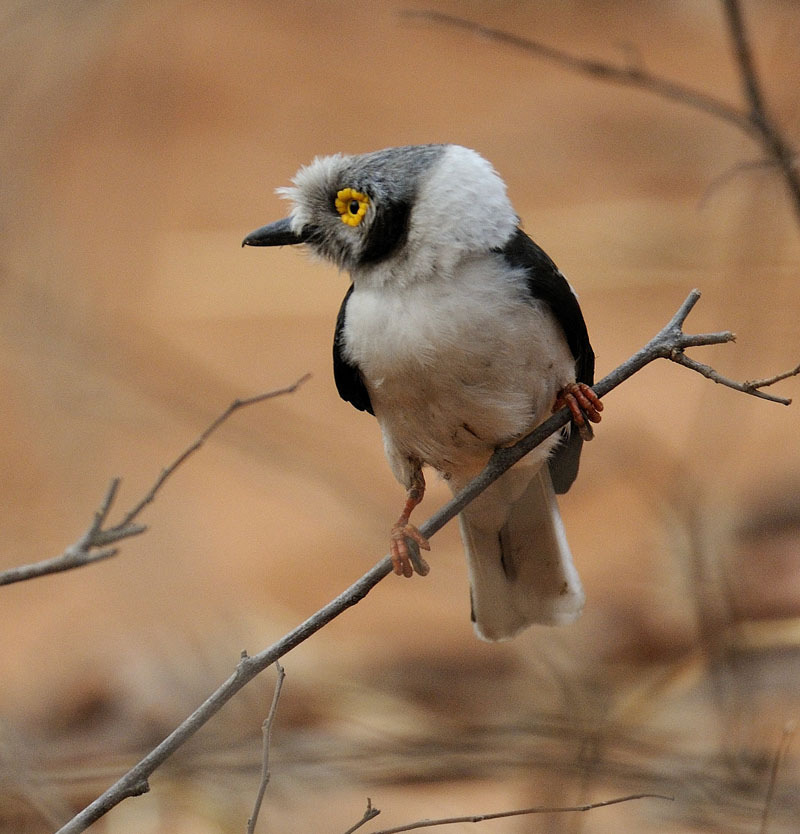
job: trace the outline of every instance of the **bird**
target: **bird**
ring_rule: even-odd
[[[391,565],[397,575],[427,574],[428,565],[418,552],[431,546],[409,518],[425,493],[424,466],[431,467],[456,493],[482,470],[496,449],[513,444],[562,407],[570,408],[568,424],[518,462],[461,511],[459,521],[470,581],[471,617],[477,636],[488,641],[507,640],[532,624],[555,625],[572,623],[581,613],[586,598],[569,548],[556,498],[575,481],[583,441],[592,437],[591,423],[600,422],[603,404],[592,389],[595,357],[576,294],[550,257],[523,231],[502,178],[481,153],[457,144],[427,144],[388,148],[366,153],[317,156],[276,192],[291,205],[288,215],[246,235],[241,246],[305,245],[316,258],[331,262],[352,279],[336,318],[333,348],[333,374],[340,398],[377,418],[389,467],[406,492],[404,508],[390,532]]]

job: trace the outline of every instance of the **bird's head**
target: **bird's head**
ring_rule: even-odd
[[[502,246],[515,230],[518,220],[508,199],[504,183],[488,162],[475,151],[457,145],[425,145],[391,148],[366,154],[319,157],[296,173],[292,186],[277,190],[293,204],[289,217],[258,229],[245,238],[242,245],[269,246],[305,243],[318,255],[328,259],[355,276],[368,274],[410,278],[448,270],[466,255]]]

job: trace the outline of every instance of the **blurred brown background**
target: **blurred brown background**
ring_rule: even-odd
[[[693,354],[738,380],[769,375],[800,361],[800,225],[778,174],[764,167],[725,176],[760,150],[728,124],[651,95],[582,78],[485,38],[399,15],[402,9],[432,7],[537,39],[588,57],[636,64],[736,103],[741,87],[717,2],[325,2],[10,2],[1,13],[2,69],[0,344],[3,431],[0,435],[0,569],[57,554],[87,527],[112,475],[124,478],[116,518],[142,496],[158,473],[234,398],[286,385],[310,370],[314,377],[296,394],[241,411],[175,475],[143,518],[151,528],[101,565],[3,588],[0,669],[0,830],[50,832],[111,783],[227,677],[243,648],[256,653],[343,589],[381,556],[403,494],[387,469],[375,421],[337,399],[330,367],[330,336],[347,278],[293,250],[241,250],[243,235],[286,211],[273,191],[316,154],[447,140],[477,148],[500,170],[527,231],[550,253],[578,289],[603,375],[631,354],[666,322],[694,285],[704,292],[687,330],[733,329],[739,342]],[[786,721],[800,716],[800,458],[797,411],[732,392],[665,362],[650,367],[607,398],[605,420],[561,509],[588,594],[586,613],[574,628],[533,630],[508,645],[483,645],[472,635],[463,557],[454,525],[435,537],[429,578],[385,581],[362,602],[290,655],[273,745],[272,774],[259,831],[340,833],[360,817],[368,795],[382,811],[379,828],[418,818],[595,801],[641,790],[673,794],[675,802],[651,800],[575,815],[534,816],[485,824],[493,832],[758,831],[772,763]],[[243,832],[258,780],[261,722],[269,705],[273,675],[252,684],[153,778],[150,795],[126,801],[95,827],[106,832]],[[743,6],[771,111],[792,141],[799,141],[800,10],[795,2],[753,2]],[[796,831],[800,805],[797,739],[777,774],[769,832]],[[432,486],[418,521],[447,499],[446,487]],[[798,381],[789,380],[777,392],[798,398]]]

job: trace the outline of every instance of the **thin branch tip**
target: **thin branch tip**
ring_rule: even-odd
[[[151,487],[141,500],[126,515],[119,526],[123,526],[129,524],[154,500],[164,484],[181,465],[201,448],[212,434],[238,410],[268,400],[293,393],[312,376],[307,373],[294,382],[281,388],[275,389],[247,398],[238,398],[234,400],[216,417],[212,420],[193,442],[176,457],[170,464],[163,468]]]
[[[586,812],[613,805],[644,799],[659,799],[669,801],[675,801],[673,796],[651,793],[638,793],[580,805],[566,806],[537,806],[529,808],[498,812],[449,817],[436,819],[424,819],[374,832],[370,834],[397,834],[422,828],[436,827],[461,823],[478,823],[491,820],[520,816],[529,816],[541,814],[569,813]]]
[[[109,486],[98,509],[95,514],[95,524],[99,528],[105,520],[114,501],[121,483],[121,477],[114,477],[110,482]]]
[[[695,288],[689,292],[687,297],[681,305],[670,323],[682,327],[691,312],[701,297],[701,291]]]

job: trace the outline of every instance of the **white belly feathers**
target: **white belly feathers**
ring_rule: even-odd
[[[414,459],[431,465],[446,476],[467,477],[482,467],[493,449],[522,435],[548,416],[558,391],[574,377],[574,360],[559,326],[546,306],[529,298],[524,274],[510,271],[500,255],[488,255],[464,262],[449,276],[436,276],[396,286],[389,280],[377,287],[357,281],[347,307],[344,330],[345,355],[363,374],[395,474],[406,469],[402,459]]]

